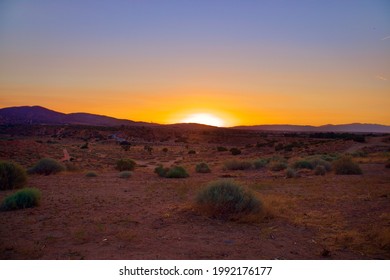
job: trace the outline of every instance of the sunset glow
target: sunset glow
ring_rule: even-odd
[[[181,123],[194,123],[208,125],[213,126],[220,127],[224,126],[224,121],[212,115],[204,113],[200,113],[198,114],[193,114],[182,120],[181,119]]]
[[[165,124],[193,118],[188,115],[205,112],[218,117],[219,121],[209,119],[200,121],[217,125],[292,124],[320,125],[329,123],[336,124],[356,122],[390,124],[390,39],[390,4],[385,1],[307,1],[233,1],[97,1],[92,5],[87,1],[1,1],[0,8],[0,107],[38,105],[62,112],[85,112],[127,119]]]

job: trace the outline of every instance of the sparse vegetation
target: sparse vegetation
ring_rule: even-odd
[[[116,169],[119,171],[133,171],[135,169],[136,163],[134,160],[130,159],[121,159],[116,162]]]
[[[243,215],[258,215],[262,210],[262,203],[252,193],[233,181],[229,180],[219,180],[210,183],[210,184],[199,192],[196,198],[196,203],[201,211],[215,218],[230,219],[237,219]]]
[[[89,147],[88,148],[89,143],[87,142],[83,144],[80,148],[81,149],[88,149]]]
[[[165,153],[169,152],[168,151],[168,148],[164,148],[161,150]]]
[[[269,162],[269,159],[258,159],[253,161],[253,165],[255,169],[259,169],[263,168],[267,166]]]
[[[192,150],[188,151],[188,154],[193,155],[191,154],[196,154],[196,151],[195,150]]]
[[[209,167],[206,163],[202,162],[202,163],[197,164],[195,168],[195,171],[198,173],[210,173],[211,171]]]
[[[224,163],[224,169],[227,170],[247,170],[252,168],[252,163],[248,161],[244,161],[232,160]]]
[[[4,161],[0,161],[0,190],[15,189],[23,187],[26,183],[27,179],[26,171],[19,165],[15,163],[11,162]]]
[[[27,208],[31,208],[39,205],[41,194],[39,190],[35,188],[24,188],[6,197],[2,202],[0,208],[3,211],[7,211]]]
[[[232,155],[237,155],[241,154],[241,150],[237,148],[231,148],[230,151]]]
[[[362,171],[358,164],[356,163],[349,157],[344,156],[344,157],[341,158],[333,162],[333,168],[336,174],[341,175],[357,175],[362,174]]]
[[[174,166],[170,168],[166,168],[161,165],[157,166],[154,171],[161,177],[168,178],[185,178],[189,176],[189,175],[185,169],[183,167],[179,166]]]
[[[218,152],[222,152],[227,151],[229,150],[227,148],[222,146],[218,146],[217,149]]]
[[[126,179],[131,177],[132,176],[132,172],[128,171],[123,171],[119,173],[119,178]]]
[[[278,161],[271,161],[269,165],[270,170],[273,171],[281,171],[287,168],[287,163],[285,161],[281,161],[277,160]]]
[[[90,171],[86,173],[85,176],[90,178],[95,177],[97,177],[98,176],[96,172],[92,171]]]
[[[28,173],[33,174],[47,175],[56,174],[60,172],[65,170],[65,168],[62,164],[55,160],[51,158],[44,158],[40,160],[39,160],[37,164],[33,167],[29,169],[28,168]]]

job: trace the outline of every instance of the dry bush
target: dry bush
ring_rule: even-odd
[[[202,163],[197,164],[195,168],[195,171],[198,173],[210,173],[211,171],[209,167],[206,163],[202,162]]]
[[[26,183],[27,179],[27,176],[25,170],[19,165],[15,163],[3,161],[1,161],[0,164],[0,190],[14,189],[23,187]]]
[[[362,171],[358,164],[353,161],[350,157],[343,157],[333,162],[333,168],[336,174],[341,175],[357,175],[362,174]]]
[[[242,161],[232,160],[224,163],[224,170],[247,170],[252,168],[252,163],[247,161]]]
[[[216,218],[234,220],[245,220],[245,217],[251,216],[260,218],[263,213],[263,207],[261,201],[254,196],[253,193],[231,180],[219,180],[210,183],[198,193],[196,200],[196,204],[201,212],[203,212],[212,217]]]
[[[135,169],[136,163],[131,159],[121,159],[116,162],[116,169],[119,171],[131,171]]]
[[[39,160],[37,164],[33,167],[28,170],[28,172],[32,174],[49,175],[58,173],[65,170],[65,168],[62,164],[55,160],[50,158],[44,158],[40,160]]]

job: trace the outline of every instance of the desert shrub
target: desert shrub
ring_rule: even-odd
[[[40,160],[39,160],[37,164],[33,167],[28,170],[29,173],[33,174],[37,174],[46,175],[55,174],[65,170],[65,167],[60,163],[53,159],[49,158],[44,158]]]
[[[192,150],[188,151],[188,154],[196,154],[196,151]]]
[[[353,161],[350,157],[343,157],[333,162],[333,168],[336,174],[343,175],[355,175],[362,174],[362,171],[358,164]]]
[[[313,157],[309,158],[309,161],[313,167],[314,170],[317,166],[323,166],[327,172],[331,171],[332,167],[331,168],[331,163],[325,160],[320,157]]]
[[[72,172],[76,172],[80,171],[80,167],[73,163],[69,162],[65,162],[64,165],[64,166],[66,170],[67,171]]]
[[[217,151],[220,152],[228,151],[229,150],[225,147],[219,146],[218,148],[217,146]]]
[[[271,162],[269,166],[270,170],[273,171],[281,171],[287,168],[287,163],[283,161],[271,161]]]
[[[306,160],[299,160],[297,161],[296,161],[292,164],[293,168],[298,169],[313,169],[313,166],[310,161]]]
[[[154,172],[158,174],[160,177],[169,178],[185,178],[189,176],[187,172],[183,167],[179,166],[174,166],[170,168],[166,168],[161,165],[159,165],[159,166],[155,168]]]
[[[26,171],[19,165],[15,163],[3,161],[0,161],[0,190],[14,189],[23,187],[26,183],[27,179]]]
[[[189,175],[185,169],[183,167],[179,166],[174,166],[170,168],[169,168],[168,172],[167,172],[165,177],[168,178],[185,178],[189,176]]]
[[[388,159],[385,165],[385,168],[390,168],[390,159]]]
[[[322,165],[317,165],[315,169],[314,168],[314,173],[315,175],[319,175],[323,176],[325,175],[327,171],[325,167]]]
[[[231,148],[230,151],[232,155],[237,155],[241,154],[241,150],[237,148]]]
[[[259,169],[263,168],[269,163],[269,159],[258,159],[253,161],[253,165],[255,169]]]
[[[162,166],[164,165],[161,165],[157,166],[154,170],[154,172],[160,176],[161,177],[166,177],[167,171],[168,173],[169,168],[166,168]]]
[[[252,168],[252,163],[247,161],[242,161],[232,160],[224,163],[224,169],[227,170],[247,170]]]
[[[131,171],[135,169],[136,163],[136,162],[130,159],[121,159],[116,162],[116,169],[119,171]]]
[[[286,171],[286,177],[289,178],[295,178],[297,177],[297,173],[295,169],[291,168],[287,168]]]
[[[197,164],[195,168],[195,171],[198,173],[210,173],[211,171],[209,167],[206,163],[202,162],[202,163]]]
[[[150,155],[152,153],[153,149],[154,148],[149,145],[145,145],[144,148],[144,150],[148,152]]]
[[[27,208],[31,208],[39,205],[41,194],[39,190],[35,188],[24,188],[6,197],[2,202],[0,208],[4,211],[22,209]]]
[[[168,148],[164,148],[161,150],[165,153],[169,152],[168,151]]]
[[[196,199],[196,203],[200,209],[206,212],[213,217],[227,219],[234,219],[243,214],[259,214],[262,210],[262,204],[252,193],[233,181],[224,179],[212,182],[198,193]]]
[[[274,147],[275,151],[279,151],[283,149],[283,147],[284,147],[282,143],[278,143],[275,147],[275,149]]]
[[[92,178],[93,177],[97,177],[98,176],[96,172],[92,171],[90,171],[86,173],[85,176],[88,177]]]
[[[81,146],[80,149],[88,149],[88,142],[87,142]]]
[[[123,171],[119,173],[119,178],[126,179],[131,177],[132,176],[132,172],[128,171]]]

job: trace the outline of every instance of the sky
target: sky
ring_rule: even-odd
[[[353,122],[390,124],[390,0],[332,0],[326,1],[304,0],[289,1],[273,0],[176,0],[118,0],[114,1],[62,0],[0,0],[0,108],[13,106],[38,105],[66,113],[87,112],[134,120],[161,123],[174,123],[192,119],[194,115],[211,116],[221,121],[224,126],[264,124],[296,124],[313,125],[353,123]]]

